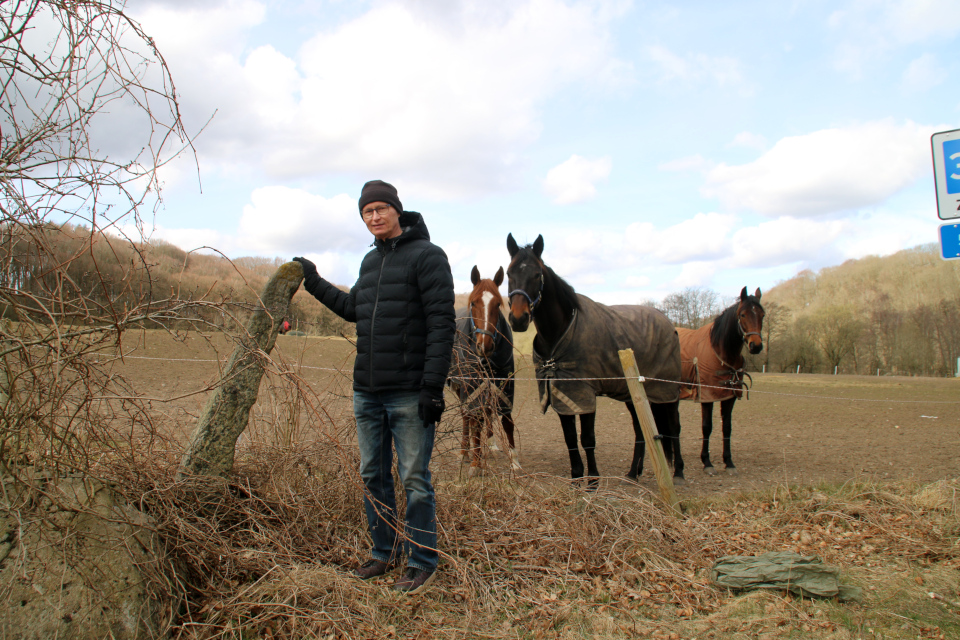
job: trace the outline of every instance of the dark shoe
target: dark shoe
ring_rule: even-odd
[[[402,577],[394,584],[393,589],[411,595],[419,593],[425,590],[428,585],[435,579],[436,572],[430,572],[413,568],[408,568]]]
[[[370,559],[361,565],[354,571],[355,575],[364,580],[366,580],[383,575],[390,569],[390,565],[375,559]]]

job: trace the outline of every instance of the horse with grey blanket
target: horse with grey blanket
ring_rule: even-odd
[[[514,360],[512,331],[501,311],[503,301],[499,291],[504,275],[502,266],[492,280],[481,278],[478,268],[474,265],[471,276],[474,287],[469,298],[468,307],[457,311],[457,329],[448,384],[459,398],[463,424],[461,455],[462,460],[470,460],[468,475],[473,476],[481,472],[483,465],[484,430],[491,449],[498,449],[493,433],[496,416],[500,417],[513,470],[521,469],[515,446],[512,412],[514,397]]]
[[[680,343],[674,326],[662,313],[652,307],[629,305],[605,306],[578,293],[542,261],[543,236],[521,249],[510,234],[506,244],[512,260],[507,270],[509,284],[510,322],[515,331],[525,331],[532,320],[538,331],[532,346],[542,410],[552,407],[559,416],[570,458],[572,478],[584,477],[584,469],[577,442],[576,415],[580,416],[581,433],[580,442],[586,454],[588,476],[599,477],[595,456],[596,396],[601,395],[625,402],[633,423],[635,437],[633,458],[626,478],[636,481],[641,472],[645,441],[619,358],[619,350],[632,348],[641,375],[646,378],[643,384],[667,459],[673,462],[675,484],[683,482],[683,464],[679,444],[680,423],[679,418]]]

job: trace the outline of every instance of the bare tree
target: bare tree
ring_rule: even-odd
[[[160,324],[186,315],[185,310],[198,302],[164,298],[152,289],[149,268],[136,240],[124,235],[124,229],[143,229],[142,218],[159,203],[158,169],[191,144],[182,124],[175,89],[166,64],[149,36],[113,0],[14,0],[0,3],[0,246],[0,298],[4,319],[0,329],[0,401],[5,419],[0,425],[0,464],[9,470],[10,463],[85,465],[94,425],[108,423],[111,410],[139,416],[136,399],[107,406],[101,398],[135,396],[100,371],[92,355],[120,342],[123,330],[150,321]],[[138,258],[123,265],[117,258],[117,243],[129,245]],[[129,122],[122,140],[112,140],[108,132],[119,122]],[[105,436],[99,444],[116,440]]]
[[[688,328],[697,328],[711,320],[722,311],[719,295],[712,290],[702,287],[689,287],[680,292],[667,295],[659,307],[676,326]]]

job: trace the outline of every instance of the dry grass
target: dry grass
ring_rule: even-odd
[[[684,517],[675,518],[651,495],[630,489],[588,493],[557,478],[529,476],[511,479],[493,476],[437,486],[441,574],[431,591],[409,599],[390,590],[394,575],[365,584],[350,576],[350,568],[365,557],[367,544],[355,460],[333,444],[318,443],[298,449],[247,448],[232,479],[211,494],[174,482],[174,459],[122,470],[123,484],[153,516],[174,557],[181,563],[188,606],[174,631],[179,638],[418,638],[837,637],[871,637],[868,628],[887,637],[948,637],[959,632],[960,592],[956,480],[920,486],[852,482],[840,487],[779,487],[760,494],[719,497],[688,503]],[[781,548],[812,553],[841,568],[846,580],[864,588],[863,603],[814,602],[779,593],[733,594],[710,585],[708,575],[715,558],[726,555],[751,555]]]

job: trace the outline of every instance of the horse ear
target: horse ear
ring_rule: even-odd
[[[755,294],[754,294],[758,302],[760,301],[761,297],[761,291],[759,287],[758,287],[755,292]]]
[[[544,246],[544,241],[541,233],[538,237],[534,243],[532,249],[537,258],[541,258],[542,253]]]
[[[475,264],[471,272],[471,281],[473,285],[477,285],[480,280],[480,274],[477,266]]]
[[[511,233],[508,233],[507,244],[508,251],[511,258],[513,258],[519,250],[519,248]]]
[[[496,273],[493,279],[495,285],[499,287],[503,283],[504,271],[502,265]]]
[[[746,286],[744,286],[740,294],[740,300],[742,301],[746,301],[748,296]]]

